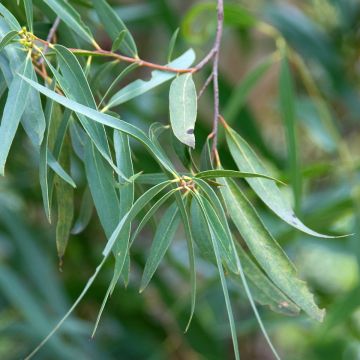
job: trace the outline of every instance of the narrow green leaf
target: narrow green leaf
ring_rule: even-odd
[[[200,163],[200,170],[203,171],[211,170],[214,168],[213,165],[211,153],[211,148],[210,139],[207,138],[206,142],[205,143],[201,152]]]
[[[137,57],[137,50],[136,45],[133,38],[124,23],[117,14],[105,0],[92,0],[93,5],[101,23],[102,23],[110,37],[115,42],[121,32],[125,30],[124,40],[120,43],[120,48],[124,53],[133,57]]]
[[[298,152],[297,135],[297,129],[295,115],[295,103],[294,86],[289,67],[288,61],[285,54],[281,62],[279,84],[280,110],[285,129],[288,154],[289,169],[291,182],[295,203],[295,210],[298,215],[301,209],[301,198],[302,186],[300,161]]]
[[[24,0],[24,4],[26,16],[28,28],[29,28],[30,32],[33,32],[33,4],[32,0]]]
[[[121,44],[124,40],[125,36],[127,32],[127,30],[122,30],[114,41],[112,45],[111,51],[114,52],[118,50],[120,48]]]
[[[246,253],[240,244],[236,244],[237,252],[245,274],[248,280],[252,295],[256,301],[262,305],[268,305],[271,309],[273,311],[290,316],[298,315],[300,308],[296,305],[275,286],[257,265]],[[239,283],[239,278],[233,275],[232,278]]]
[[[85,116],[101,124],[106,125],[123,132],[133,137],[143,143],[151,152],[159,163],[167,170],[173,174],[177,174],[173,166],[168,159],[164,157],[164,154],[159,151],[157,147],[153,145],[149,138],[140,130],[136,127],[126,122],[106,114],[104,114],[86,106],[80,104],[63,96],[59,95],[52,91],[28,78],[23,77],[30,85],[43,94],[53,99],[53,100],[67,108]]]
[[[183,75],[179,75],[171,84],[169,95],[170,119],[172,129],[176,137],[183,143],[193,148],[195,147],[195,141],[194,130],[197,113],[197,97],[195,85],[192,78],[192,74],[185,74]]]
[[[128,136],[114,129],[114,146],[117,165],[120,170],[127,178],[131,178],[134,174],[131,154],[131,150]],[[122,218],[130,211],[134,201],[134,182],[132,181],[128,183],[121,184],[119,189],[120,201],[119,217]],[[122,246],[119,242],[124,242],[129,243],[131,231],[131,222],[121,232],[117,241],[114,246],[114,254],[116,254],[120,251]],[[126,259],[128,266],[126,266],[122,269],[122,264],[118,262],[118,257],[116,257],[114,277],[118,278],[124,269],[125,286],[126,285],[130,274],[126,271],[130,269],[130,257],[128,252]],[[112,284],[111,294],[116,284],[116,282]]]
[[[213,189],[208,183],[201,179],[195,179],[194,180],[196,184],[200,187],[209,201],[211,205],[206,202],[204,204],[208,211],[208,215],[211,219],[214,227],[213,231],[219,240],[221,245],[219,249],[221,257],[232,272],[238,274],[237,258],[236,254],[236,250],[233,242],[231,233],[226,216],[223,206],[220,201],[217,195]]]
[[[50,128],[52,115],[53,115],[53,101],[48,98],[46,104],[45,110],[46,128],[43,141],[40,147],[39,164],[39,177],[45,213],[47,218],[50,223],[51,221],[51,214],[49,197],[48,176],[48,145],[49,133],[48,129]],[[55,86],[55,82],[52,83],[52,88],[56,87]]]
[[[170,63],[172,58],[173,53],[176,41],[178,36],[179,30],[179,28],[177,28],[174,32],[170,40],[169,45],[167,60],[169,64]]]
[[[200,195],[193,193],[200,207],[207,224],[208,231],[210,232],[210,238],[218,269],[221,282],[222,289],[225,301],[230,327],[235,357],[238,360],[240,360],[240,357],[238,345],[236,328],[230,300],[225,277],[222,265],[221,257],[218,245],[218,241],[221,242],[220,238],[216,234],[214,231],[214,224],[211,219],[212,215],[207,212],[211,207],[206,199]],[[208,205],[207,209],[205,204],[209,204]]]
[[[297,278],[296,270],[282,249],[268,231],[260,219],[256,211],[242,192],[232,179],[219,179],[218,181],[224,185],[219,188],[223,197],[229,214],[241,235],[255,258],[267,274],[282,291],[311,317],[322,322],[325,313],[324,310],[320,310],[315,303],[313,296],[309,291],[305,283]]]
[[[0,129],[0,138],[2,139],[0,145],[0,175],[4,175],[4,170],[7,157],[14,138],[22,115],[25,109],[26,102],[29,91],[29,87],[24,80],[24,79],[19,76],[15,76],[13,79],[9,89],[8,95],[4,109]],[[24,76],[31,78],[31,73],[32,65],[31,58],[29,53],[19,71]]]
[[[220,178],[224,177],[229,178],[247,178],[258,177],[267,179],[282,183],[281,181],[274,178],[270,176],[264,175],[262,174],[245,172],[230,170],[226,170],[220,169],[222,170],[208,170],[200,172],[195,175],[196,178],[203,179],[210,179],[219,177]]]
[[[76,188],[76,185],[74,181],[71,177],[64,169],[61,165],[55,158],[53,154],[52,154],[50,150],[47,150],[47,161],[50,168],[63,180],[71,186],[71,187]]]
[[[159,265],[167,250],[170,245],[177,230],[180,222],[179,211],[175,202],[174,204],[169,207],[162,217],[158,225],[151,247],[145,266],[141,282],[140,288],[140,292],[144,291],[151,279]]]
[[[284,197],[274,181],[260,178],[247,178],[246,180],[256,193],[269,208],[283,220],[292,226],[310,235],[327,238],[331,238],[333,236],[324,235],[316,232],[310,229],[302,223],[300,219],[297,218],[288,202]],[[226,137],[229,148],[233,158],[240,171],[249,172],[254,172],[263,174],[267,174],[268,172],[256,154],[245,140],[230,127],[226,127]]]
[[[14,30],[11,30],[13,31],[9,31],[5,36],[3,36],[0,42],[0,52],[18,35],[18,31]]]
[[[85,75],[79,63],[74,55],[66,48],[60,45],[55,45],[54,49],[56,53],[61,71],[63,76],[60,75],[57,70],[52,67],[51,63],[44,58],[56,79],[67,97],[76,101],[93,109],[97,109],[96,104]],[[107,139],[104,127],[99,124],[95,124],[84,116],[78,114],[79,119],[85,130],[94,143],[97,149],[108,162],[116,172],[120,171],[113,162],[111,156]],[[119,173],[124,177],[123,174]]]
[[[85,145],[85,170],[89,186],[100,221],[106,235],[107,239],[109,239],[120,219],[119,214],[119,202],[117,190],[115,186],[115,182],[111,168],[109,167],[101,156],[95,149],[94,145],[88,140]]]
[[[80,37],[87,42],[96,47],[98,47],[91,32],[89,28],[81,19],[80,15],[69,3],[64,0],[44,0],[44,1],[64,23]]]
[[[185,199],[177,191],[176,196],[177,205],[180,211],[181,216],[187,242],[188,255],[189,263],[190,274],[191,292],[191,306],[189,318],[187,324],[185,328],[185,332],[187,332],[190,326],[193,317],[195,312],[196,300],[196,271],[195,258],[194,239],[190,223],[190,214],[191,198],[189,197]]]
[[[130,249],[129,242],[127,241],[118,241],[119,237],[119,234],[127,228],[135,217],[147,204],[150,201],[161,191],[170,185],[171,181],[167,181],[157,185],[145,192],[133,205],[127,214],[123,216],[109,239],[103,252],[103,256],[106,258],[116,245],[115,259],[116,267],[111,281],[99,311],[92,335],[94,336],[100,321],[102,313],[104,309],[109,296],[113,290],[115,285],[120,277],[127,260]]]
[[[147,212],[140,222],[136,229],[131,236],[130,242],[130,245],[132,245],[134,241],[144,227],[150,219],[152,217],[153,217],[156,212],[160,207],[160,206],[164,204],[166,200],[170,198],[178,189],[174,189],[166,193],[158,200],[155,203]]]
[[[75,235],[80,233],[86,228],[90,221],[92,216],[93,210],[93,203],[91,195],[91,193],[88,187],[87,186],[83,194],[81,203],[80,212],[78,217],[70,233]]]
[[[56,193],[58,214],[57,218],[56,233],[56,241],[58,256],[60,260],[60,266],[61,268],[62,261],[68,242],[71,230],[74,212],[74,203],[73,198],[74,196],[72,187],[59,177],[55,177],[55,187]],[[67,171],[70,167],[70,153],[71,151],[69,138],[66,138],[64,142],[62,150],[59,161]]]
[[[148,91],[158,86],[175,77],[177,73],[155,70],[151,72],[151,76],[150,80],[146,81],[138,79],[123,88],[112,96],[107,105],[103,110],[104,112],[109,109],[113,107],[117,106],[143,94]],[[195,60],[195,55],[194,50],[190,49],[182,55],[167,65],[167,66],[180,69],[185,69],[189,67]]]

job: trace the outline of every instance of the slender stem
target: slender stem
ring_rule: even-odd
[[[46,41],[47,42],[44,47],[43,52],[45,55],[47,51],[49,46],[49,45],[54,37],[61,20],[59,19],[61,18],[57,17],[56,18],[48,34]],[[44,61],[43,57],[41,57],[38,62],[38,64],[42,64]]]
[[[206,80],[203,86],[199,92],[197,98],[199,100],[203,94],[206,89],[213,79],[213,74],[211,71],[211,73],[207,79]]]
[[[219,110],[219,96],[218,73],[219,57],[220,51],[221,41],[223,29],[224,9],[223,4],[223,0],[218,0],[217,11],[217,30],[216,37],[214,45],[214,57],[212,73],[213,75],[214,102],[214,113],[212,135],[213,133],[213,147],[212,145],[213,156],[216,157],[217,153],[217,140],[218,132]]]

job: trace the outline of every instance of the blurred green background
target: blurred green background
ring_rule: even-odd
[[[280,355],[289,360],[360,359],[360,286],[359,282],[360,238],[360,122],[359,82],[360,74],[360,2],[356,0],[315,0],[293,1],[225,0],[225,22],[220,65],[221,112],[229,123],[253,145],[278,178],[289,182],[284,128],[279,113],[279,67],[276,44],[283,36],[291,50],[291,65],[296,91],[296,116],[303,182],[303,195],[299,214],[306,224],[318,231],[337,234],[356,233],[352,237],[333,239],[317,239],[306,236],[282,223],[258,202],[257,206],[271,231],[298,267],[301,277],[309,282],[319,304],[328,310],[324,323],[318,324],[303,315],[293,318],[273,313],[268,308],[258,307]],[[72,317],[35,358],[44,359],[233,359],[232,346],[223,298],[215,266],[198,260],[198,299],[195,317],[188,333],[184,334],[189,308],[189,290],[186,249],[183,233],[179,234],[147,290],[138,295],[139,281],[153,231],[149,226],[134,244],[130,283],[127,288],[117,287],[106,308],[96,338],[90,339],[92,328],[112,274],[112,267],[109,263]],[[58,270],[54,226],[47,223],[42,207],[36,155],[21,130],[17,135],[9,158],[6,177],[0,179],[0,360],[20,359],[35,347],[67,310],[97,266],[106,240],[94,211],[89,225],[81,234],[71,237],[62,270]],[[155,0],[110,1],[134,35],[142,58],[160,63],[166,62],[168,44],[173,32],[180,26],[180,32],[174,56],[193,46],[199,60],[211,46],[216,26],[215,1]],[[242,290],[230,283],[242,359],[255,360],[273,359]],[[122,118],[146,129],[154,121],[168,122],[168,84],[120,106],[118,111]],[[196,131],[198,156],[206,137],[211,130],[212,112],[212,96],[210,88],[200,100]],[[112,46],[87,0],[69,0],[82,14],[104,48]],[[35,34],[45,39],[55,15],[40,13],[41,0],[35,0]],[[137,171],[154,172],[158,168],[141,146],[132,143],[135,154],[134,164]],[[75,194],[77,218],[85,188],[83,169],[75,155],[72,159],[72,174],[79,186]],[[107,74],[101,73],[96,91],[103,92],[121,69],[121,63]],[[1,0],[22,24],[26,23],[23,7],[12,0]],[[61,24],[57,41],[66,45],[77,36]],[[220,152],[223,165],[230,168],[234,166],[221,137]],[[102,68],[95,60],[89,78],[93,82]],[[199,91],[209,72],[205,70],[195,77]],[[141,68],[135,76],[147,78],[149,71]],[[6,97],[0,96],[1,111]],[[131,81],[133,74],[123,83]]]

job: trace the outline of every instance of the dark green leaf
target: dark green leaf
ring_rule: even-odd
[[[310,235],[328,238],[332,236],[320,234],[310,229],[306,226],[297,218],[288,202],[284,197],[274,181],[260,178],[247,178],[246,180],[257,194],[270,209],[282,219],[292,226]],[[226,138],[232,156],[240,171],[249,172],[255,172],[263,174],[267,174],[268,172],[256,154],[249,145],[242,137],[229,127],[226,127]]]
[[[324,310],[320,310],[315,303],[313,296],[309,291],[305,283],[297,278],[297,274],[295,268],[279,245],[270,234],[260,219],[256,211],[239,188],[232,179],[219,179],[218,181],[224,185],[219,189],[224,198],[228,213],[254,256],[266,273],[283,292],[310,316],[317,320],[322,321],[325,313]]]
[[[158,225],[145,266],[141,282],[140,289],[140,293],[144,290],[150,281],[166,252],[171,243],[180,223],[180,219],[177,205],[175,203],[169,207],[162,217]]]

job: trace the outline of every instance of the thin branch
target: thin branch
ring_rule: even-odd
[[[47,37],[45,46],[44,47],[43,52],[45,55],[48,50],[49,46],[49,45],[54,37],[61,20],[59,19],[61,18],[57,17],[56,18],[49,32]],[[42,64],[44,61],[43,57],[41,57],[38,62],[38,64]]]
[[[214,46],[214,57],[212,73],[213,75],[214,100],[214,113],[212,135],[213,133],[213,144],[212,148],[214,157],[216,157],[217,153],[217,140],[218,132],[219,110],[219,95],[218,74],[219,56],[223,29],[224,9],[223,4],[223,0],[218,0],[217,9],[217,32],[215,41]]]
[[[209,85],[213,79],[213,74],[211,71],[211,74],[209,76],[206,80],[203,86],[199,92],[197,98],[199,100],[203,94],[206,89]]]

